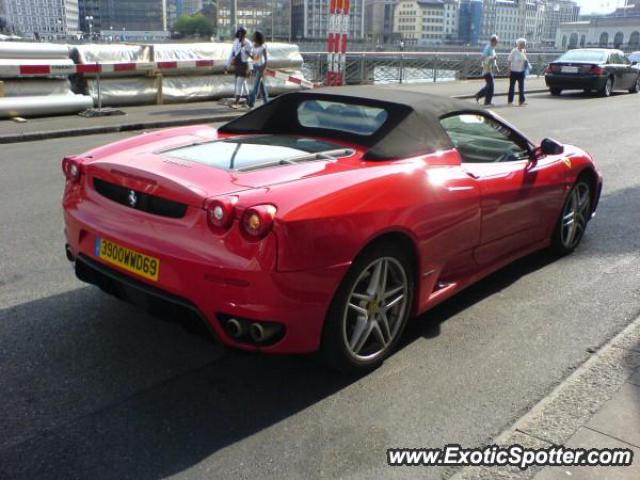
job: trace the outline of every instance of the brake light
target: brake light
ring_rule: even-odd
[[[243,229],[249,236],[257,238],[262,238],[268,234],[272,229],[275,216],[277,210],[274,205],[267,204],[263,205],[259,205],[248,208],[243,215],[241,224]]]
[[[591,67],[591,73],[595,75],[602,75],[605,73],[605,69],[603,67],[594,65],[594,66]]]
[[[229,228],[235,219],[236,213],[235,205],[238,201],[238,197],[228,197],[226,198],[218,198],[210,200],[206,208],[208,221],[211,226],[219,228]]]
[[[82,164],[74,157],[64,157],[62,163],[62,170],[67,180],[73,183],[78,183],[80,179],[82,172]]]
[[[560,65],[555,64],[551,64],[549,65],[548,65],[545,71],[547,73],[558,73],[562,70],[561,69]]]

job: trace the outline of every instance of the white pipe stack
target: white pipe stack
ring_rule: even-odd
[[[92,106],[90,97],[82,95],[73,95],[68,77],[64,75],[50,75],[24,78],[17,75],[0,75],[0,79],[4,84],[4,96],[0,98],[0,118],[7,118],[19,116],[31,116],[76,113]],[[73,61],[69,57],[69,51],[68,46],[43,43],[9,42],[0,42],[0,66],[25,65],[53,65],[58,66],[73,65]]]

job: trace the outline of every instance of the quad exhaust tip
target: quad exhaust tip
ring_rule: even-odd
[[[226,329],[228,333],[232,338],[236,339],[240,338],[246,334],[247,330],[246,323],[242,322],[235,318],[230,318],[226,323]]]
[[[256,343],[262,343],[268,341],[276,335],[280,330],[279,326],[275,324],[264,324],[255,322],[250,325],[249,330],[249,334],[252,340]]]
[[[226,334],[233,339],[241,343],[247,343],[255,345],[269,345],[279,340],[284,334],[285,330],[284,325],[275,322],[263,321],[258,321],[220,314],[222,318],[220,318],[223,328]]]

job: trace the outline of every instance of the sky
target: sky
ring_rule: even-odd
[[[624,5],[624,0],[577,0],[579,5],[581,6],[581,13],[585,14],[592,13],[608,13],[614,10],[616,7]],[[636,3],[634,0],[629,0],[628,3],[631,4]]]

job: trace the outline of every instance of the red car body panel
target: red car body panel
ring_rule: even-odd
[[[98,236],[161,260],[161,273],[156,283],[109,265],[139,282],[191,301],[225,345],[278,353],[303,353],[318,350],[326,314],[336,291],[354,259],[369,243],[384,235],[397,235],[411,242],[416,260],[416,289],[414,313],[421,313],[518,257],[547,246],[567,193],[580,173],[588,169],[602,182],[588,154],[568,145],[562,155],[541,157],[537,161],[482,164],[463,164],[455,148],[403,160],[363,161],[366,148],[341,142],[355,153],[342,159],[278,166],[239,173],[199,164],[188,164],[165,153],[166,149],[219,138],[216,129],[205,126],[191,126],[142,135],[93,150],[74,157],[83,168],[80,182],[67,181],[63,200],[66,240],[71,254],[101,262],[93,245]],[[166,218],[126,207],[101,196],[91,185],[94,177],[132,189],[181,202],[188,206],[184,218]],[[258,346],[237,342],[224,331],[219,320],[220,314],[281,323],[287,328],[283,338],[271,346]],[[278,206],[273,230],[262,240],[249,239],[238,223],[243,210],[259,203]],[[238,199],[236,219],[229,229],[212,229],[207,220],[206,199],[232,195]]]

